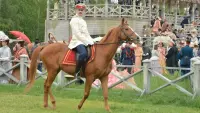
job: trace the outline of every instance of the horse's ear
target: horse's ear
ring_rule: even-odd
[[[121,25],[124,25],[125,20],[126,19],[122,18]]]

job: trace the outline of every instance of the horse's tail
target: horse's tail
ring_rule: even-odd
[[[32,54],[30,67],[29,72],[29,78],[30,82],[29,83],[25,89],[25,92],[28,92],[31,88],[33,85],[35,81],[36,72],[36,68],[38,63],[37,64],[38,58],[40,53],[43,48],[43,46],[38,46],[33,52]]]

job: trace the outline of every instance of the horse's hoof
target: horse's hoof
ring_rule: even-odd
[[[43,105],[43,106],[46,110],[48,107],[48,105]]]
[[[108,107],[104,108],[107,109],[105,110],[111,113],[112,112],[110,108]]]
[[[83,106],[78,105],[78,110],[81,110],[81,107]]]

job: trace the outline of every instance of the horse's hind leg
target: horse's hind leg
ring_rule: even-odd
[[[50,88],[49,90],[49,94],[51,102],[53,106],[53,109],[57,108],[56,107],[56,102],[51,90]]]
[[[85,101],[88,97],[90,93],[91,86],[94,80],[93,76],[90,76],[86,78],[85,88],[84,93],[84,95],[78,106],[79,111],[80,110]]]
[[[50,89],[53,82],[57,74],[57,72],[58,71],[54,70],[50,72],[48,72],[48,75],[46,81],[45,79],[44,90],[44,107],[47,108],[48,106],[48,93],[50,96],[50,98],[53,105],[54,110],[56,106],[55,104],[55,100],[53,95],[52,94],[51,89]]]
[[[103,91],[104,100],[105,108],[106,110],[110,112],[110,108],[108,104],[108,76],[106,76],[108,75],[104,76],[100,79]]]

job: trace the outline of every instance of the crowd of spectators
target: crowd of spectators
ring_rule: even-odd
[[[37,46],[40,43],[38,39],[36,39],[34,44],[30,43],[29,44],[27,43],[23,40],[16,40],[13,42],[12,40],[12,44],[10,42],[10,40],[6,34],[3,33],[5,32],[0,31],[0,68],[4,70],[1,70],[0,83],[15,83],[14,81],[9,78],[4,73],[3,75],[3,71],[5,71],[12,68],[12,66],[17,65],[15,64],[19,63],[20,57],[22,55],[27,55],[28,59],[29,61],[30,59],[31,54],[33,51]],[[19,66],[13,69],[6,73],[8,73],[12,75],[18,80],[20,80],[20,68]],[[41,72],[42,69],[41,64],[39,64],[38,67],[38,68]],[[13,45],[14,42],[14,47],[12,46],[11,45]]]
[[[138,72],[137,67],[141,66],[142,62],[142,60],[146,59],[157,58],[159,63],[160,67],[162,67],[159,71],[160,73],[165,74],[169,74],[173,75],[175,70],[173,69],[167,69],[164,67],[175,67],[190,68],[190,59],[193,57],[200,57],[200,47],[199,49],[200,41],[200,35],[198,31],[195,27],[191,27],[186,33],[185,29],[185,25],[189,24],[188,19],[189,18],[185,17],[181,24],[182,27],[178,29],[174,28],[174,25],[169,23],[166,19],[162,20],[159,16],[153,21],[152,20],[151,25],[147,25],[143,26],[143,36],[147,38],[150,37],[170,37],[171,40],[167,41],[168,42],[160,40],[158,43],[154,43],[153,46],[152,51],[147,45],[146,47],[144,42],[142,46],[141,45],[130,46],[130,44],[126,44],[122,49],[120,63],[124,65],[132,65],[129,63],[131,63],[136,66],[135,67],[131,69],[127,69],[129,73],[134,72]],[[181,70],[181,75],[183,75],[189,72],[188,70]]]

